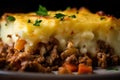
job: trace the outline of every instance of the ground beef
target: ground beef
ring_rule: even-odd
[[[58,69],[59,65],[58,67],[59,58],[58,60],[59,56],[57,47],[59,43],[58,43],[57,39],[56,39],[52,37],[51,37],[48,43],[45,43],[39,42],[34,50],[30,52],[18,51],[16,49],[15,50],[13,46],[9,46],[2,43],[4,42],[0,41],[0,66],[1,70],[3,68],[5,70],[20,71],[24,71],[39,72],[49,72],[55,69],[55,70]],[[5,65],[5,67],[2,66]],[[59,64],[60,66],[60,63]]]
[[[96,54],[97,61],[96,59],[98,66],[98,67],[105,68],[109,66],[112,66],[119,65],[119,60],[120,62],[119,58],[120,59],[118,55],[113,53],[116,53],[114,52],[114,48],[113,48],[108,44],[101,40],[99,40],[97,41],[98,47],[98,52]]]
[[[74,45],[70,40],[68,43],[66,47],[63,51],[59,51],[58,46],[59,48],[59,42],[56,38],[52,37],[50,37],[50,40],[46,43],[40,42],[37,44],[35,49],[30,51],[31,52],[25,52],[24,50],[20,51],[16,50],[13,46],[14,44],[11,46],[9,46],[5,44],[0,40],[0,69],[5,70],[19,71],[36,72],[50,72],[54,70],[61,70],[58,72],[62,72],[61,71],[65,73],[72,73],[68,71],[67,72],[66,68],[62,67],[63,64],[66,63],[72,64],[78,66],[76,65],[83,64],[83,63],[88,66],[97,67],[105,68],[109,66],[118,65],[119,65],[120,57],[118,55],[114,54],[114,48],[113,48],[108,44],[101,40],[99,40],[95,43],[97,43],[97,50],[96,56],[92,57],[88,54],[91,54],[88,52],[84,53],[84,54],[80,52],[80,48],[78,48],[74,47]]]

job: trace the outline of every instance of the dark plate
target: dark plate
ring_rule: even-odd
[[[64,75],[59,75],[55,73],[57,72],[49,73],[37,73],[23,72],[18,72],[4,71],[0,71],[0,80],[119,80],[120,78],[120,67],[117,67],[117,71],[115,68],[115,70],[111,70],[101,69],[94,70],[94,74],[90,74],[76,75],[76,73],[69,75],[68,74]]]

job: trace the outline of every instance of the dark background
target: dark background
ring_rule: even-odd
[[[113,15],[114,16],[120,18],[120,4],[119,0],[0,0],[0,15],[1,15],[6,12],[26,12],[24,13],[28,12],[35,11],[38,9],[38,5],[40,4],[44,6],[49,10],[58,10],[62,9],[60,10],[67,9],[65,8],[69,6],[72,7],[77,7],[75,8],[85,7],[89,9],[90,11],[95,12],[99,11],[103,11],[107,14]]]

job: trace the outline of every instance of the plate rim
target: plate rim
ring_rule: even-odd
[[[65,80],[82,80],[80,79],[85,80],[89,80],[93,79],[92,80],[94,79],[97,80],[95,79],[100,80],[109,80],[107,79],[111,80],[115,79],[113,80],[119,80],[120,78],[120,71],[118,71],[113,74],[114,73],[100,74],[88,74],[76,75],[70,74],[58,75],[50,73],[40,73],[26,72],[22,72],[10,71],[6,71],[0,70],[0,78],[4,78],[2,79],[7,80],[12,79],[10,80],[14,79],[21,80],[25,79],[32,80],[41,80],[39,79],[44,80],[52,80],[50,79],[55,80],[62,80],[60,79]]]

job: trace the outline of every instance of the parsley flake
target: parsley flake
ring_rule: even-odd
[[[106,69],[109,70],[113,70],[118,71],[119,69],[115,67],[110,67]]]
[[[75,18],[76,18],[76,15],[72,15],[68,17]]]
[[[36,13],[37,15],[46,16],[48,15],[48,11],[47,10],[44,6],[40,5],[39,6],[38,12],[37,10]]]
[[[28,19],[28,23],[31,23],[31,21],[32,20]]]
[[[100,20],[104,20],[106,18],[104,17],[100,17]]]
[[[65,9],[68,10],[72,8],[69,6]]]
[[[65,15],[61,13],[57,13],[57,15],[56,13],[54,17],[58,18],[59,19],[63,20],[66,15]]]
[[[37,19],[33,25],[36,26],[40,26],[40,24],[42,21],[43,20],[39,20]]]
[[[10,21],[15,21],[15,17],[11,16],[7,16],[7,20]]]

